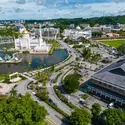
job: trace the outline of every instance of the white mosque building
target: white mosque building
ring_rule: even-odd
[[[40,32],[39,30],[40,33],[40,37],[38,38],[31,37],[29,32],[26,30],[25,30],[21,33],[23,34],[22,37],[21,37],[17,39],[15,39],[15,48],[16,50],[25,51],[29,51],[31,53],[38,53],[43,54],[41,53],[46,54],[48,54],[50,49],[51,49],[52,45],[53,44],[46,44],[43,40],[42,36],[41,27],[40,28]]]

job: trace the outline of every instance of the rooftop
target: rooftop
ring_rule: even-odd
[[[100,71],[92,76],[92,78],[100,81],[105,82],[108,84],[111,84],[118,87],[123,88],[125,89],[125,61],[124,59],[119,61],[115,63],[114,63]]]

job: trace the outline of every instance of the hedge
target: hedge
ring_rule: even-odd
[[[55,84],[60,76],[61,76],[62,72],[61,73],[60,72],[54,80],[54,82]]]
[[[47,101],[44,102],[46,103],[54,109],[65,117],[68,118],[70,116],[67,114],[62,110],[55,105],[51,102]]]
[[[54,90],[57,95],[59,99],[71,108],[75,110],[79,108],[70,102],[68,102],[68,99],[63,95],[61,93],[57,86],[54,86]]]

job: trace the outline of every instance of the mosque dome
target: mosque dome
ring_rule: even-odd
[[[25,34],[29,34],[30,33],[26,30],[25,30],[21,33]]]
[[[77,30],[81,30],[80,26],[77,26],[76,28]]]

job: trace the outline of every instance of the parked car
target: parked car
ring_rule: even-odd
[[[113,102],[109,104],[108,103],[107,107],[110,108],[114,106],[114,103]]]

